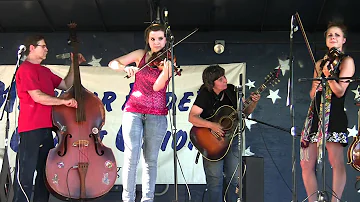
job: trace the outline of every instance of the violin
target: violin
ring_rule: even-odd
[[[163,49],[164,50],[160,50],[162,51],[152,53],[151,57],[149,59],[150,62],[147,64],[152,68],[156,68],[162,71],[164,67],[164,61],[166,57],[168,61],[169,60],[172,60],[172,55],[170,50],[167,50],[167,51]],[[174,67],[175,73],[175,75],[181,76],[181,73],[182,69],[181,69],[177,66]],[[176,57],[174,54],[174,63],[176,63]],[[163,52],[166,51],[166,53]]]
[[[198,31],[198,28],[196,28],[196,29],[186,36],[180,40],[171,47],[167,49],[162,49],[165,51],[160,51],[152,55],[149,60],[149,62],[144,65],[141,67],[140,67],[138,71],[141,71],[143,68],[151,63],[156,60],[158,61],[157,63],[155,62],[153,66],[149,66],[152,67],[161,68],[161,70],[163,69],[163,65],[161,65],[161,62],[166,58],[164,57],[161,59],[157,60],[157,57],[160,57],[166,53],[164,52],[168,52],[166,56],[169,56],[167,57],[171,58],[171,53],[169,50],[177,45],[189,37],[193,34]],[[182,68],[181,70],[178,66],[176,67],[175,68],[175,73],[180,76],[181,74]],[[130,78],[127,74],[125,77],[126,78]],[[174,59],[175,61],[175,57],[174,55]],[[153,57],[152,57],[153,55],[155,56]],[[150,59],[153,58],[155,59]]]
[[[326,53],[320,65],[320,66],[322,69],[326,62],[329,62],[329,64],[327,67],[332,77],[333,77],[338,73],[339,69],[338,69],[340,62],[344,57],[345,56],[344,52],[343,52],[338,49],[334,47],[330,49],[329,49],[328,53]],[[333,68],[332,70],[331,66],[332,64]]]

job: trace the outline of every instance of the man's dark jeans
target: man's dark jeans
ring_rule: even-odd
[[[34,176],[34,172],[36,169],[37,173],[35,183],[33,201],[36,202],[48,202],[49,197],[49,193],[45,185],[44,177],[45,167],[47,156],[50,149],[54,148],[54,143],[51,128],[43,128],[34,130],[20,133],[20,140],[19,149],[17,153],[16,159],[16,163],[14,183],[14,197],[13,202],[26,202],[30,201],[32,194],[33,180]]]

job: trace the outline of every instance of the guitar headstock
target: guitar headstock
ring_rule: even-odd
[[[265,82],[255,91],[253,92],[260,94],[270,85],[274,86],[276,84],[280,82],[279,77],[280,71],[282,70],[278,69],[273,70],[275,71],[269,73],[265,78]],[[246,108],[253,102],[251,97],[248,97],[244,103],[243,110]]]
[[[273,86],[279,83],[280,81],[279,76],[281,69],[280,71],[280,67],[279,69],[275,69],[274,71],[269,73],[265,78],[265,80],[264,85],[268,86],[271,85]]]

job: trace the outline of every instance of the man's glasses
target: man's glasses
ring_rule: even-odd
[[[43,48],[47,48],[47,45],[37,44],[34,46],[39,46]]]

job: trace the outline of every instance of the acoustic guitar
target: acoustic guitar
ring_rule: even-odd
[[[203,127],[199,127],[193,126],[190,131],[190,139],[192,143],[198,150],[202,155],[205,158],[210,161],[218,161],[222,159],[227,153],[233,140],[236,135],[240,133],[238,127],[238,111],[231,106],[225,105],[220,107],[216,110],[214,114],[205,119],[212,122],[219,123],[223,128],[225,135],[223,136],[208,128]],[[254,92],[258,94],[262,93],[268,86],[276,84],[281,80],[278,79],[279,73],[278,69],[265,77],[265,82]],[[249,106],[253,103],[253,102],[250,96],[244,102],[242,112]],[[241,131],[243,131],[245,126],[244,118]],[[244,113],[242,117],[246,117]]]

